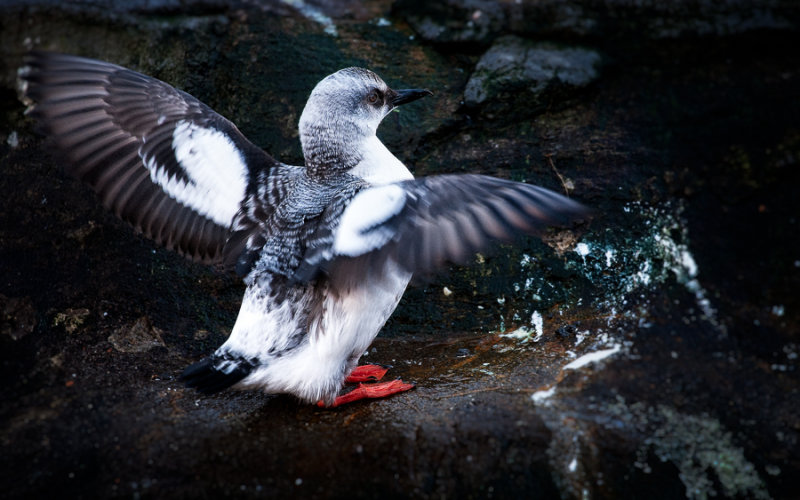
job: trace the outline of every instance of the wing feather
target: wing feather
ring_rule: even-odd
[[[219,262],[235,216],[254,188],[251,181],[258,173],[268,171],[278,163],[246,139],[233,124],[193,97],[158,80],[113,64],[74,56],[45,52],[31,52],[26,58],[21,76],[25,96],[34,103],[29,108],[29,114],[36,119],[68,161],[64,171],[90,184],[106,206],[147,236],[187,257],[204,262]],[[181,157],[180,150],[201,153]]]
[[[356,194],[346,208],[342,209],[340,222],[330,237],[312,241],[294,278],[301,280],[311,280],[320,271],[327,272],[336,287],[348,287],[363,279],[365,274],[382,272],[390,260],[408,272],[429,274],[450,263],[465,264],[478,252],[488,252],[497,242],[509,242],[522,235],[541,235],[548,226],[564,224],[588,216],[588,210],[579,203],[541,187],[480,175],[444,175],[411,180],[389,185],[366,188]],[[354,212],[364,208],[364,200],[369,200],[372,210],[368,215]],[[379,205],[382,195],[386,195],[383,208]],[[402,207],[396,207],[397,200],[403,200]],[[345,236],[351,237],[349,241],[339,241]],[[401,197],[397,195],[398,189],[406,194]]]

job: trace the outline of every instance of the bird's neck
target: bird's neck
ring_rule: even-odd
[[[370,184],[384,184],[414,178],[404,164],[392,154],[374,133],[369,134],[357,133],[362,131],[353,130],[348,133],[338,130],[336,132],[324,127],[315,128],[306,128],[301,130],[301,139],[307,172],[314,177],[329,177],[347,173],[363,179]]]
[[[363,142],[361,149],[361,160],[349,170],[349,174],[362,178],[367,182],[374,185],[386,184],[406,180],[413,179],[413,176],[406,166],[390,152],[382,142],[374,134]]]
[[[316,126],[304,124],[301,119],[301,142],[306,168],[309,174],[316,176],[327,176],[345,173],[351,169],[361,161],[362,157],[360,142],[353,139],[363,135],[354,127],[349,127],[341,122],[336,130],[325,126]]]

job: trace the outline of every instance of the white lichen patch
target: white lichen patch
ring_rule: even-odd
[[[611,248],[607,249],[605,253],[606,263],[606,267],[611,267],[615,259],[616,252]]]
[[[651,427],[650,435],[638,451],[636,465],[647,473],[650,469],[647,458],[650,451],[662,462],[670,462],[678,468],[680,478],[686,489],[686,497],[692,499],[704,499],[718,496],[763,499],[770,498],[763,481],[756,471],[754,465],[747,460],[742,449],[734,444],[732,436],[716,418],[683,414],[670,406],[660,405],[646,410],[631,404],[635,416],[642,426]],[[716,490],[715,482],[722,488],[721,492]]]
[[[547,404],[547,400],[553,395],[554,395],[556,391],[556,387],[555,385],[547,389],[534,392],[531,396],[533,402],[538,405]]]
[[[564,366],[563,370],[575,370],[590,364],[598,362],[607,358],[615,354],[621,350],[621,345],[617,344],[610,348],[587,353]]]
[[[517,340],[517,345],[535,348],[537,340],[545,337],[541,310],[555,315],[554,328],[563,326],[559,319],[569,322],[571,308],[594,310],[592,326],[574,333],[573,355],[563,359],[566,369],[572,369],[621,352],[630,357],[636,356],[632,340],[616,338],[618,332],[649,328],[651,324],[649,297],[660,288],[671,283],[678,283],[694,296],[693,304],[687,304],[685,321],[707,321],[724,335],[726,326],[717,319],[717,313],[702,282],[701,269],[692,253],[687,226],[682,218],[684,206],[682,201],[672,201],[653,206],[637,202],[624,205],[621,216],[630,219],[628,223],[584,235],[564,256],[566,269],[579,274],[594,285],[595,296],[578,300],[569,300],[556,282],[550,282],[542,272],[542,266],[549,264],[525,253],[519,261],[520,271],[513,287],[496,301],[503,307],[498,330],[504,337]],[[519,326],[519,318],[531,317],[530,323],[505,333],[506,321]],[[771,310],[776,317],[783,313],[779,306]],[[635,228],[636,238],[629,237],[631,228]]]
[[[568,470],[571,472],[575,472],[577,470],[578,462],[576,457],[573,457],[568,466]]]
[[[591,253],[591,248],[587,243],[583,242],[579,242],[575,247],[574,251],[580,255],[583,260],[584,264],[586,263],[585,257]]]
[[[538,311],[534,311],[530,319],[531,328],[523,326],[509,332],[500,334],[500,337],[512,339],[520,341],[522,343],[528,342],[530,340],[537,343],[541,339],[544,333],[543,320],[542,316]]]
[[[620,239],[612,232],[606,233],[604,239],[592,240],[587,237],[575,246],[574,251],[581,256],[581,262],[576,262],[576,269],[587,278],[605,290],[605,294],[597,298],[595,305],[600,311],[608,311],[610,316],[618,317],[617,311],[622,310],[622,318],[643,320],[648,308],[645,302],[638,309],[627,306],[632,298],[639,302],[646,298],[646,292],[662,285],[670,279],[674,279],[694,295],[696,304],[700,311],[699,318],[713,324],[721,333],[725,333],[725,326],[718,321],[716,311],[698,277],[700,269],[690,249],[688,230],[681,219],[683,202],[666,202],[657,206],[650,206],[639,203],[630,203],[623,207],[623,212],[639,219],[643,234],[625,246],[614,245],[612,241]],[[640,321],[639,326],[647,327],[647,321]]]
[[[576,347],[582,343],[590,334],[589,330],[585,330],[581,332],[577,332],[575,335],[575,340],[574,344]]]
[[[506,333],[500,334],[500,337],[513,339],[518,340],[523,342],[527,342],[531,337],[534,331],[524,326],[521,327]]]
[[[685,489],[685,498],[701,500],[715,497],[765,499],[770,498],[763,479],[735,441],[734,437],[719,420],[708,416],[683,413],[668,405],[650,406],[640,402],[629,404],[622,395],[604,404],[600,403],[591,407],[605,418],[566,419],[559,400],[552,397],[555,393],[555,386],[532,395],[548,428],[553,432],[553,441],[548,452],[552,465],[566,478],[577,473],[573,466],[573,457],[577,458],[579,467],[583,460],[597,460],[589,450],[596,450],[598,445],[594,441],[602,432],[595,424],[617,432],[621,425],[635,433],[645,436],[636,452],[633,465],[647,475],[653,471],[653,460],[672,464],[678,471],[678,475]],[[595,477],[583,474],[571,481],[584,484],[595,481]]]
[[[535,336],[533,339],[534,342],[538,342],[542,337],[544,332],[543,325],[543,319],[541,315],[538,311],[534,311],[531,317],[531,323],[533,327],[535,332]]]

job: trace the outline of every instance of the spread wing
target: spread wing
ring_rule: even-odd
[[[478,252],[486,252],[495,242],[510,242],[522,234],[539,235],[549,226],[564,224],[588,215],[588,210],[579,203],[541,187],[482,175],[441,175],[367,188],[357,193],[345,208],[340,208],[341,218],[338,226],[319,236],[310,246],[295,276],[300,281],[312,280],[320,271],[326,272],[338,286],[351,285],[350,278],[363,279],[366,272],[381,272],[387,261],[392,261],[409,272],[429,274],[448,263],[465,264]]]
[[[104,205],[150,238],[194,260],[208,263],[221,261],[233,220],[248,198],[253,199],[254,179],[280,164],[247,140],[233,124],[193,97],[158,80],[113,64],[69,55],[33,51],[25,59],[25,66],[20,72],[25,98],[34,102],[27,111],[54,141],[58,152],[67,159],[66,172],[86,182],[94,188]]]

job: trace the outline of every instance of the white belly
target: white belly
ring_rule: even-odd
[[[345,378],[355,366],[397,306],[411,277],[411,273],[399,270],[394,264],[389,264],[380,281],[372,281],[341,295],[330,294],[324,301],[323,313],[310,324],[307,337],[301,345],[278,356],[268,356],[264,363],[239,384],[240,387],[259,387],[269,393],[291,393],[310,403],[315,403],[320,400],[331,402],[341,389]],[[261,335],[266,337],[277,334],[259,328]],[[276,323],[270,320],[265,322],[274,327]],[[271,344],[265,337],[264,344]]]
[[[392,264],[392,271],[384,273],[381,281],[370,283],[353,290],[346,295],[338,298],[332,297],[326,301],[326,311],[318,327],[318,331],[313,331],[310,339],[311,347],[321,359],[328,355],[338,359],[347,358],[355,356],[354,362],[364,353],[397,306],[411,277],[411,273],[399,270]]]

